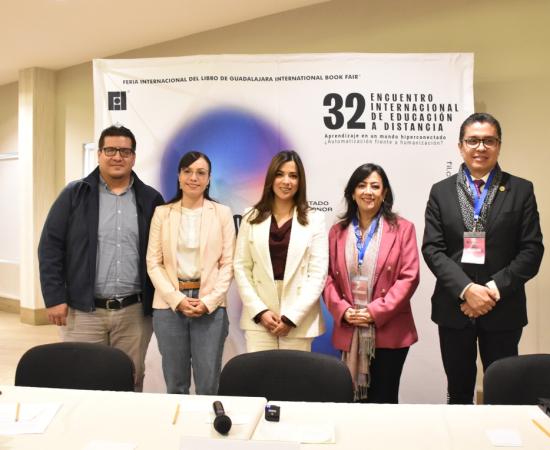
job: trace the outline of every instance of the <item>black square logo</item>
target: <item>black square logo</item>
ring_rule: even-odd
[[[109,91],[108,94],[108,110],[127,110],[126,97],[126,91]]]

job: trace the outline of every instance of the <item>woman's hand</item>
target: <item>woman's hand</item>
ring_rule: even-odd
[[[353,308],[349,308],[345,311],[344,316],[344,320],[349,324],[353,325],[354,319],[355,310]]]
[[[201,300],[193,298],[188,297],[184,297],[180,303],[178,304],[177,309],[179,311],[183,314],[188,317],[199,317],[208,312],[208,311],[205,305]]]
[[[367,308],[358,309],[348,308],[344,314],[344,318],[350,325],[357,326],[361,326],[365,327],[375,322],[374,321]]]
[[[287,324],[286,324],[282,321],[280,321],[278,325],[270,332],[274,335],[278,337],[286,337],[293,327]]]
[[[208,309],[204,303],[199,299],[191,299],[190,303],[194,306],[194,310],[196,315],[193,317],[199,317],[207,313],[208,313]]]
[[[273,333],[274,330],[278,327],[280,323],[282,323],[280,319],[276,314],[269,310],[264,312],[260,318],[260,323],[266,328],[268,332]]]

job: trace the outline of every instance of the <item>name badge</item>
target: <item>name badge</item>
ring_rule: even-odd
[[[480,264],[484,264],[485,260],[486,249],[485,244],[485,232],[464,232],[464,245],[461,263]]]
[[[358,275],[351,278],[351,288],[355,307],[360,309],[366,306],[368,302],[368,279],[366,276]]]

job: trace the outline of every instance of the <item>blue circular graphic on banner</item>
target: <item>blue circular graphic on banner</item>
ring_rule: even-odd
[[[179,160],[184,153],[193,150],[198,150],[208,155],[212,163],[212,170],[210,194],[219,201],[230,206],[235,213],[240,213],[244,208],[253,204],[259,200],[267,167],[273,156],[281,150],[291,148],[289,141],[271,125],[261,118],[251,113],[236,109],[224,108],[217,108],[206,112],[180,128],[169,142],[165,150],[161,164],[161,192],[167,200],[175,195],[177,187],[177,168]]]

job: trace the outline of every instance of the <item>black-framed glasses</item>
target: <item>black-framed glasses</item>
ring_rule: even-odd
[[[490,149],[494,149],[500,144],[501,140],[495,137],[480,138],[474,137],[463,139],[463,141],[468,148],[473,149],[477,149],[482,142],[484,147]]]
[[[119,153],[121,157],[126,158],[130,157],[131,155],[135,154],[135,152],[132,148],[120,147],[104,147],[100,150],[107,156],[110,157],[115,156],[117,152]]]

